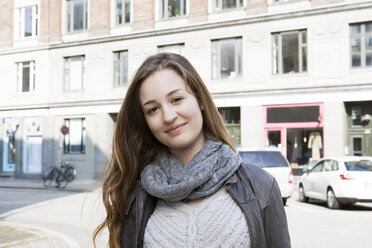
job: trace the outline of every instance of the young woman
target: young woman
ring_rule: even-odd
[[[178,54],[162,53],[147,58],[137,71],[128,90],[117,119],[113,143],[113,153],[105,173],[102,191],[107,214],[106,219],[94,232],[94,239],[105,226],[109,229],[109,248],[130,247],[241,247],[259,248],[270,247],[283,248],[290,247],[290,241],[285,213],[277,183],[269,174],[255,166],[243,164],[226,131],[218,111],[206,87],[198,74],[188,60]]]

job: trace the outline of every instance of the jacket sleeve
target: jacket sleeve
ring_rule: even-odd
[[[136,237],[137,229],[136,231],[137,225],[137,217],[136,209],[135,205],[137,204],[131,202],[130,205],[126,211],[123,222],[122,223],[120,237],[120,248],[125,248],[136,247]]]
[[[266,244],[266,248],[289,248],[291,247],[289,234],[287,222],[286,215],[282,201],[280,191],[277,183],[274,178],[268,205],[264,209],[264,225]]]

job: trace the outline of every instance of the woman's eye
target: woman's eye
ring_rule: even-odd
[[[149,109],[148,109],[147,113],[150,114],[154,113],[158,108],[159,107],[153,107]]]
[[[182,98],[184,97],[177,97],[173,98],[171,102],[174,103],[176,103],[184,99]]]

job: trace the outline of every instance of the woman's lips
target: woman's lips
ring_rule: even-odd
[[[165,131],[166,133],[171,134],[175,134],[179,132],[184,126],[186,124],[182,123],[184,124],[180,124],[173,126]]]

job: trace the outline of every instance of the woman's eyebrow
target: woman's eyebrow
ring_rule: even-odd
[[[180,89],[175,89],[171,91],[168,93],[167,93],[166,97],[168,97],[173,94],[183,89],[178,88]],[[151,104],[157,101],[154,100],[152,99],[147,101],[142,105],[146,106],[145,105]]]

